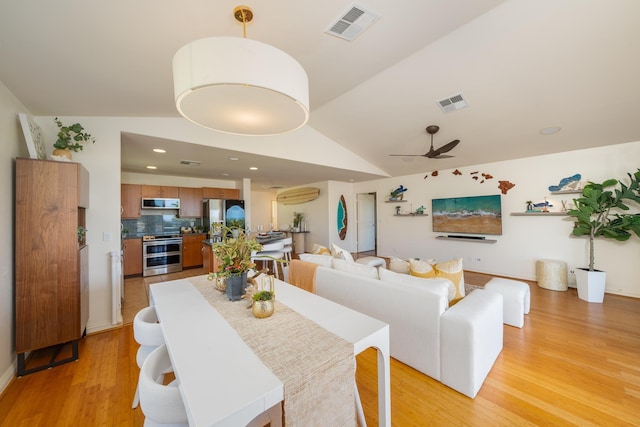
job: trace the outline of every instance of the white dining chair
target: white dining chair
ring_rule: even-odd
[[[141,368],[144,362],[152,351],[164,343],[164,339],[161,328],[153,305],[142,309],[135,315],[133,325],[134,339],[140,346],[136,354],[136,361],[139,368]],[[139,389],[137,385],[132,405],[134,409],[138,406],[139,400]]]
[[[162,379],[164,373],[172,371],[172,367],[166,346],[163,344],[152,351],[143,364],[140,372],[139,383],[140,406],[145,417],[144,427],[169,426],[188,426],[188,420],[184,404],[178,387],[179,383],[176,379],[168,385],[164,385]]]
[[[291,262],[292,258],[293,246],[292,247],[293,241],[294,240],[290,237],[288,238],[282,239],[282,242],[284,246],[282,250],[284,254],[285,259],[287,262]]]
[[[277,263],[284,258],[284,245],[281,240],[271,243],[263,245],[263,251],[256,251],[252,252],[251,258],[252,262],[260,261],[264,265],[265,262],[271,262],[273,267],[273,272],[275,276],[279,279],[280,277]]]

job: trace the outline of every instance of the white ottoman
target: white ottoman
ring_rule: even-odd
[[[524,314],[528,314],[530,310],[530,288],[526,283],[514,280],[501,278],[492,278],[484,287],[485,290],[500,293],[503,297],[503,322],[508,325],[520,328],[524,326]]]
[[[366,256],[366,257],[359,258],[355,261],[356,263],[375,267],[386,267],[386,261],[382,258],[370,256]]]

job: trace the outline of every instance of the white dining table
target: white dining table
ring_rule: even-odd
[[[235,331],[192,284],[187,278],[150,285],[150,299],[155,307],[188,416],[190,426],[244,426],[263,413],[281,414],[281,403],[284,398],[284,385],[249,348]],[[387,324],[276,279],[275,290],[277,299],[288,307],[353,345],[354,355],[370,347],[377,349],[379,426],[391,426],[390,392],[389,329]],[[277,421],[271,425],[280,425]]]

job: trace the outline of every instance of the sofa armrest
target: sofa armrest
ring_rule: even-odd
[[[500,294],[479,289],[474,291],[444,313],[441,319],[440,349],[441,373],[441,381],[448,386],[471,398],[475,397],[503,347],[503,300]]]

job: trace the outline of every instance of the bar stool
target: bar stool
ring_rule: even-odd
[[[273,243],[263,245],[263,250],[258,252],[259,251],[253,251],[251,257],[252,262],[260,261],[264,266],[264,262],[273,262],[273,271],[276,277],[276,278],[280,279],[279,272],[277,264],[278,260],[282,260],[284,257],[284,245],[281,240]]]
[[[162,332],[155,310],[153,306],[149,306],[142,309],[135,315],[133,325],[134,339],[140,345],[136,355],[136,361],[139,368],[141,368],[144,362],[152,351],[164,343],[164,339]],[[138,406],[139,400],[139,388],[137,384],[132,407],[134,409]]]
[[[143,364],[140,373],[139,382],[140,404],[142,411],[145,416],[144,427],[167,426],[188,426],[188,420],[184,404],[178,386],[178,381],[176,380],[167,385],[162,384],[163,374],[173,370],[166,346],[163,344],[152,351]]]
[[[282,250],[282,251],[287,262],[291,262],[292,258],[293,246],[292,248],[293,240],[290,236],[289,238],[282,239],[282,242],[284,246]]]

